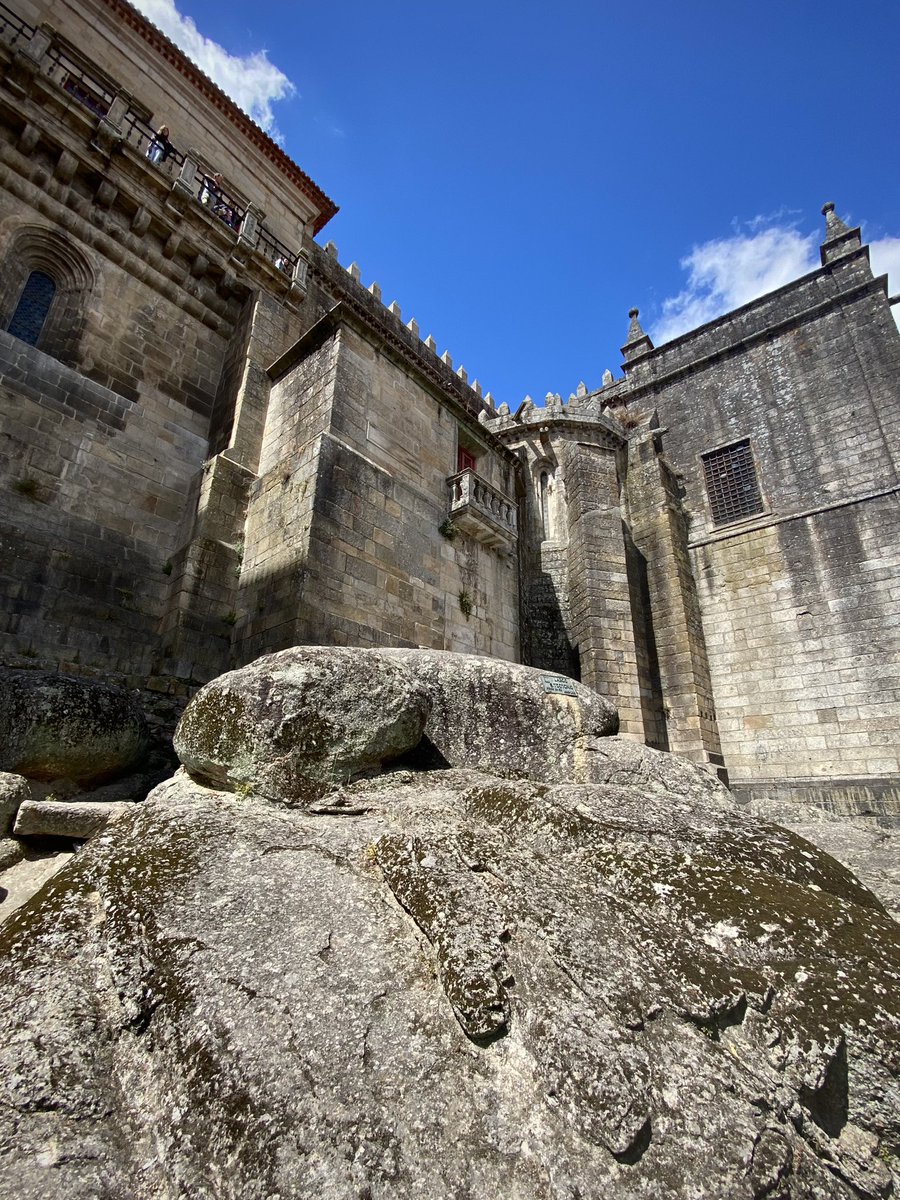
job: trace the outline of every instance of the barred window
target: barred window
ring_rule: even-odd
[[[56,283],[50,276],[40,271],[32,271],[28,277],[8,327],[8,332],[28,344],[36,346],[56,292]]]
[[[702,455],[707,490],[714,524],[721,525],[754,515],[764,510],[749,438]]]

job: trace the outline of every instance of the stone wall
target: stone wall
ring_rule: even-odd
[[[880,282],[873,280],[857,232],[849,231],[839,256],[815,273],[639,359],[629,370],[629,407],[650,416],[659,429],[656,439],[677,475],[722,747],[733,783],[764,786],[768,781],[889,776],[898,772],[900,677],[898,666],[898,488],[896,428],[900,415],[900,341]],[[762,498],[762,511],[729,524],[715,525],[709,505],[701,456],[712,449],[749,438]],[[658,548],[650,557],[661,566]]]
[[[4,542],[3,649],[11,655],[35,652],[132,673],[150,672],[172,557],[177,547],[185,496],[205,453],[205,417],[143,381],[133,400],[94,382],[5,333],[0,333],[0,414],[5,435],[0,446],[0,486],[4,494],[2,526]]]
[[[264,651],[301,641],[357,645],[401,645],[473,651],[515,660],[518,652],[518,577],[514,552],[501,554],[466,533],[445,526],[451,509],[447,479],[455,473],[459,439],[479,448],[477,474],[497,488],[510,478],[512,459],[464,412],[435,390],[397,353],[393,354],[347,313],[323,323],[286,356],[272,391],[261,454],[260,475],[250,502],[242,583],[242,623],[238,628],[240,657],[245,661]]]
[[[879,499],[842,505],[813,516],[790,519],[699,546],[692,553],[702,604],[722,745],[731,772],[738,782],[795,779],[821,780],[834,776],[896,776],[900,771],[900,727],[896,717],[900,691],[900,619],[900,556],[897,535],[885,539],[885,530],[900,530],[897,493]]]
[[[78,56],[96,81],[113,60],[119,34],[118,78],[122,78],[138,33],[120,28],[110,3],[87,7],[57,4],[53,12],[62,36],[38,30],[31,43],[0,44],[0,58],[8,66],[0,92],[2,183],[0,190],[0,326],[6,327],[30,270],[50,271],[58,290],[36,348],[0,334],[0,411],[6,436],[0,459],[4,542],[13,549],[0,614],[0,650],[8,660],[24,657],[71,670],[105,670],[143,679],[169,677],[171,688],[190,687],[229,666],[248,487],[256,467],[269,386],[265,369],[301,332],[309,308],[306,292],[199,203],[195,194],[149,163],[140,147],[106,134],[103,119],[68,91],[53,58],[78,41]],[[130,77],[132,113],[150,102],[142,90],[149,77],[176,100],[186,83],[175,64],[144,44],[145,62]],[[256,151],[243,145],[240,127],[205,98],[190,118],[228,135],[233,156],[250,165]],[[297,202],[293,227],[299,246],[305,202]],[[294,186],[279,173],[279,197],[287,204]],[[77,30],[93,21],[96,27],[80,39]]]
[[[698,594],[690,558],[688,524],[682,502],[681,485],[660,450],[662,437],[646,424],[634,431],[629,443],[625,504],[631,545],[630,577],[645,729],[648,742],[718,768],[724,766]]]
[[[490,424],[522,457],[520,518],[525,535],[521,546],[523,658],[531,665],[575,676],[611,700],[619,709],[621,733],[640,739],[660,740],[656,711],[651,712],[650,655],[643,633],[647,614],[622,506],[623,438],[618,427],[606,421],[587,423],[568,418],[565,413],[529,409],[522,423],[500,418]]]
[[[896,382],[900,368],[900,339],[882,288],[872,277],[864,251],[860,251],[754,304],[652,353],[646,367],[652,381],[652,394],[644,391],[650,381],[635,377],[634,406],[656,409],[665,432],[664,451],[684,476],[693,542],[716,531],[706,499],[701,453],[742,438],[749,438],[757,462],[765,512],[775,516],[818,508],[843,497],[866,495],[897,483],[898,452],[896,439],[886,435],[900,416],[900,402]]]

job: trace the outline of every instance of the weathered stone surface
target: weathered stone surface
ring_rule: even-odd
[[[172,775],[173,767],[165,771],[150,771],[138,772],[99,787],[83,791],[73,798],[82,803],[108,804],[118,802],[134,802],[143,800],[152,788]]]
[[[71,779],[60,778],[47,781],[31,779],[27,780],[31,800],[68,800],[84,794],[84,789]]]
[[[4,836],[10,832],[14,823],[17,810],[24,801],[30,798],[30,792],[27,780],[22,776],[6,772],[0,772],[0,836]]]
[[[616,711],[608,700],[573,680],[506,661],[474,655],[407,649],[384,649],[376,652],[386,661],[401,664],[426,691],[431,701],[431,711],[425,731],[426,740],[417,757],[428,765],[445,765],[483,770],[501,776],[559,782],[582,778],[578,752],[582,739],[614,734],[618,728]],[[567,688],[570,694],[548,691],[547,687]]]
[[[384,659],[378,651],[314,646],[294,648],[270,655],[208,683],[190,702],[177,728],[174,743],[178,756],[191,774],[232,790],[252,788],[271,798],[294,803],[312,800],[335,784],[375,770],[419,743],[429,711],[429,699],[407,672]]]
[[[50,840],[46,839],[34,844],[13,838],[0,842],[0,923],[4,922],[19,908],[28,902],[44,885],[72,856],[74,848],[71,841]],[[2,853],[8,846],[11,852],[7,854]]]
[[[900,814],[893,813],[868,817],[828,812],[817,805],[760,799],[752,801],[747,810],[754,816],[783,825],[831,855],[857,875],[880,899],[895,919],[900,920]]]
[[[47,800],[37,801],[28,799],[19,807],[14,829],[15,837],[46,836],[79,839],[90,838],[132,806],[127,802],[53,801]]]
[[[18,862],[24,856],[25,850],[23,843],[12,837],[2,837],[0,840],[0,872],[4,871]]]
[[[578,781],[615,784],[620,786],[645,788],[657,793],[673,793],[677,795],[690,795],[705,794],[733,807],[733,802],[727,789],[709,771],[679,756],[653,749],[638,742],[616,736],[604,738],[585,739],[581,749]]]
[[[102,782],[126,770],[147,749],[147,726],[135,696],[106,684],[42,672],[0,670],[0,768],[39,780],[52,780],[64,776],[83,786]]]
[[[323,787],[371,770],[406,753],[416,765],[464,767],[550,782],[587,779],[582,746],[591,739],[616,731],[616,713],[607,700],[574,681],[497,659],[455,653],[399,649],[352,650],[315,646],[297,647],[261,659],[208,685],[189,703],[175,736],[176,750],[191,774],[228,787],[253,787],[273,798],[290,799],[321,793]]]
[[[448,1197],[559,1200],[564,1197],[836,1200],[888,1196],[898,1148],[898,928],[849,872],[793,835],[697,798],[607,785],[546,786],[457,771],[416,774],[401,771],[351,785],[305,811],[204,789],[179,775],[93,840],[0,930],[0,1190],[9,1195],[40,1198],[190,1196],[226,1200]]]

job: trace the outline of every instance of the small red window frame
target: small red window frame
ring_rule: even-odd
[[[458,447],[457,458],[457,472],[461,472],[467,470],[475,470],[477,462],[475,455],[461,447]]]

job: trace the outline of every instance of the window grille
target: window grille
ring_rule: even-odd
[[[719,525],[731,522],[763,512],[763,504],[749,439],[745,439],[702,456],[711,511],[714,523]]]
[[[45,322],[56,291],[56,284],[51,277],[40,271],[33,271],[28,277],[9,325],[8,332],[28,344],[36,346]]]

